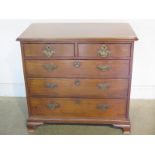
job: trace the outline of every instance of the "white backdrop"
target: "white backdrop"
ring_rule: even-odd
[[[25,91],[23,75],[20,48],[19,42],[16,42],[16,38],[33,22],[54,22],[56,21],[45,20],[47,21],[35,20],[0,20],[0,96],[25,96]],[[95,21],[98,22],[127,22],[131,24],[137,35],[140,41],[135,42],[135,48],[133,68],[133,78],[132,83],[131,98],[154,99],[155,99],[155,68],[154,70],[155,64],[155,26],[155,20],[127,20],[123,21],[117,20],[112,20],[108,21]],[[61,22],[60,20],[55,22]],[[72,22],[77,22],[75,21],[69,21]],[[81,21],[84,22],[89,22],[87,21]],[[64,22],[66,21],[61,21]]]

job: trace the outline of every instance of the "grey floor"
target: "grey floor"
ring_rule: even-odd
[[[26,120],[28,116],[27,111],[26,102],[26,98],[0,97],[0,134],[3,135],[11,134],[20,135],[28,134],[26,128]],[[155,122],[154,117],[155,119],[155,100],[133,100],[131,101],[130,112],[130,116],[132,127],[131,134],[137,135],[145,134],[154,135],[155,133]],[[84,132],[82,133],[82,130],[87,132],[89,130],[91,132],[88,132],[90,134],[95,132],[92,131],[95,131],[99,133],[99,134],[113,134],[114,131],[116,134],[120,134],[120,132],[116,132],[119,129],[116,129],[109,127],[104,126],[99,128],[98,126],[94,127],[90,126],[86,127],[78,126],[67,126],[57,125],[59,126],[50,125],[50,127],[48,126],[42,127],[36,131],[36,134],[61,134],[61,132],[51,132],[56,130],[54,129],[57,129],[57,131],[60,131],[60,129],[69,131],[73,131],[75,132],[71,134],[84,134]],[[75,130],[80,131],[80,133],[76,132],[75,131]],[[106,132],[106,130],[110,131],[111,132]],[[104,131],[101,133],[100,130]],[[65,133],[68,134],[70,133]]]

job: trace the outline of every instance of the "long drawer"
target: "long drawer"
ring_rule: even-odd
[[[27,60],[25,61],[27,76],[30,77],[96,77],[96,78],[100,77],[105,78],[103,77],[113,78],[117,77],[118,78],[124,78],[129,76],[129,60]]]
[[[56,78],[30,78],[32,79],[28,79],[28,83],[29,93],[31,95],[47,95],[53,97],[97,97],[101,98],[105,97],[110,98],[123,98],[127,96],[128,82],[128,80],[126,79],[74,79]]]
[[[102,119],[107,117],[108,119],[112,118],[115,119],[119,117],[125,117],[126,107],[126,100],[124,99],[86,99],[80,98],[82,99],[64,98],[31,98],[33,97],[29,98],[29,101],[31,109],[31,115],[50,116],[51,118],[53,117],[62,118],[66,117],[73,118],[82,118],[97,117]]]

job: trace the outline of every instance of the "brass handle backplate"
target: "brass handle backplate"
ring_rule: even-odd
[[[109,105],[107,104],[98,104],[96,107],[96,108],[101,110],[104,111],[108,109],[109,109]]]
[[[111,67],[107,65],[102,65],[95,67],[99,70],[103,71],[107,71],[111,69]]]
[[[97,86],[98,88],[102,90],[106,90],[110,87],[109,84],[105,83],[99,83]]]
[[[98,52],[98,56],[104,57],[108,57],[110,55],[110,51],[109,51],[107,46],[106,45],[102,45],[100,48],[100,50]]]
[[[43,64],[43,68],[47,70],[48,71],[52,71],[56,69],[57,67],[57,65],[51,64]]]
[[[48,57],[49,57],[53,56],[55,52],[53,48],[52,47],[48,45],[47,48],[46,46],[44,50],[43,48],[43,53]]]
[[[79,60],[75,60],[77,61],[74,61],[73,65],[75,68],[79,68],[81,65]]]
[[[52,89],[57,87],[58,85],[54,83],[47,83],[44,85],[48,88],[51,88]]]
[[[47,105],[49,109],[51,109],[52,110],[60,107],[60,105],[56,103],[48,103],[48,105]]]

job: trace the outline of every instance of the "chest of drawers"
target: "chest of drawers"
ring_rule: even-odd
[[[33,24],[22,34],[17,39],[21,45],[22,56],[25,81],[29,116],[27,123],[28,130],[31,130],[40,125],[47,123],[57,123],[80,124],[102,124],[112,125],[116,127],[122,128],[124,133],[130,132],[129,108],[132,66],[134,41],[138,39],[129,25],[124,23],[74,23],[59,24],[55,23],[51,24],[37,24]]]

